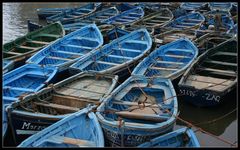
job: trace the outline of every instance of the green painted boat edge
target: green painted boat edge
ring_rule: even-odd
[[[57,22],[50,24],[44,27],[39,29],[32,32],[27,33],[26,35],[18,38],[14,40],[4,44],[2,48],[3,50],[3,52],[9,52],[16,46],[13,44],[18,42],[22,44],[28,40],[26,38],[30,39],[35,37],[40,34],[44,33],[48,33],[47,31],[50,29],[59,28],[59,29],[55,31],[58,31],[59,38],[57,38],[53,41],[55,41],[60,38],[64,36],[65,35],[65,31],[64,28],[60,22]],[[28,57],[29,57],[41,49],[47,45],[45,45],[43,46],[38,48],[34,50],[29,51],[21,54],[22,55],[18,55],[4,58],[3,59],[13,60],[15,62],[20,61]],[[49,44],[53,42],[52,40]],[[11,46],[12,45],[14,46]]]

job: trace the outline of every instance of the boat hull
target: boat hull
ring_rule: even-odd
[[[9,121],[10,127],[11,125],[11,130],[13,134],[14,140],[16,145],[18,145],[23,141],[34,134],[40,131],[58,121],[65,117],[64,116],[57,118],[40,117],[36,116],[29,116],[25,114],[13,113],[9,113],[9,118],[11,118]]]
[[[179,85],[179,91],[185,101],[189,103],[195,105],[193,106],[203,107],[207,107],[216,106],[221,104],[224,103],[225,98],[227,94],[231,91],[232,91],[232,89],[228,89],[228,91],[220,92],[213,91],[207,90],[201,90],[185,86],[183,86]]]
[[[129,129],[124,128],[122,131],[121,128],[111,126],[107,126],[103,124],[101,124],[101,127],[102,127],[105,139],[105,142],[106,146],[115,147],[134,147],[160,135],[170,132],[173,130],[174,124],[169,125],[160,129],[154,131],[144,130]],[[122,139],[124,142],[124,144],[122,144]],[[123,134],[122,134],[118,132],[123,132]],[[99,122],[101,123],[101,121]]]

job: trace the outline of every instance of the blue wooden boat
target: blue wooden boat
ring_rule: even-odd
[[[45,86],[49,83],[51,83],[51,81],[55,75],[57,71],[57,69],[52,67],[41,67],[37,65],[33,64],[26,64],[3,75],[3,85],[2,83],[3,89],[3,94],[2,98],[3,102],[2,101],[3,106],[4,110],[3,108],[2,114],[5,115],[5,119],[7,115],[3,113],[6,113],[5,109],[7,105],[15,101],[19,100],[23,97],[29,94],[36,92]],[[4,124],[3,127],[7,127],[7,121],[8,120],[3,120]],[[4,130],[3,134],[5,134],[6,129],[2,129]]]
[[[131,9],[123,12],[117,15],[107,19],[101,22],[101,23],[106,24],[121,25],[125,25],[130,24],[140,19],[144,16],[144,12],[142,8],[141,7],[138,7]]]
[[[187,148],[196,147],[200,147],[199,141],[198,140],[196,136],[191,128],[183,127],[185,128],[181,128],[166,134],[162,135],[142,144],[138,145],[139,148],[159,148],[166,147],[177,148],[181,148],[185,147]]]
[[[117,147],[115,146],[127,147],[131,147],[136,146],[153,138],[162,134],[172,131],[175,122],[178,109],[178,105],[176,96],[175,91],[171,82],[169,79],[162,79],[158,78],[150,79],[143,76],[131,76],[123,83],[116,88],[104,101],[97,109],[96,115],[100,123],[104,133],[106,142],[106,146]]]
[[[48,17],[58,14],[63,12],[72,10],[74,8],[40,8],[38,9],[37,10],[37,14],[40,20],[41,19],[46,19]]]
[[[97,26],[100,22],[118,14],[118,10],[114,7],[109,7],[111,8],[104,9],[100,11],[95,12],[91,14],[80,19],[77,19],[69,20],[68,23],[64,23],[63,27],[66,32],[67,33],[72,32],[81,28],[86,25],[93,23],[97,24]]]
[[[50,23],[58,21],[63,22],[73,18],[80,18],[87,15],[92,13],[98,9],[100,7],[101,3],[88,3],[88,4],[81,6],[78,8],[73,9],[69,11],[60,13],[46,18],[47,22]]]
[[[229,12],[230,11],[232,7],[232,3],[230,2],[209,2],[209,6],[211,10],[220,10]]]
[[[29,58],[35,53],[40,50],[47,45],[48,45],[52,42],[65,35],[64,29],[63,29],[62,25],[58,22],[48,25],[43,28],[36,30],[14,40],[4,44],[2,49],[3,55],[3,60],[6,61],[13,61],[14,65],[13,68],[11,65],[7,66],[5,66],[5,71],[6,69],[9,71],[12,69],[19,67],[25,64],[25,61]]]
[[[183,76],[178,84],[179,89],[181,94],[184,96],[183,99],[196,106],[203,107],[207,107],[219,105],[224,103],[224,100],[229,100],[226,102],[230,103],[229,98],[227,99],[228,93],[236,89],[237,83],[237,42],[235,37],[234,37],[222,43],[217,46],[210,49],[201,55],[187,70]]]
[[[30,137],[21,143],[18,147],[69,147],[104,147],[104,139],[102,130],[100,125],[97,119],[95,113],[91,112],[91,108],[86,108],[73,114],[66,117],[61,120]]]
[[[184,9],[188,11],[197,11],[206,6],[207,4],[208,3],[200,2],[185,2],[181,4],[180,7],[180,8]]]
[[[178,17],[178,18],[171,21],[165,25],[163,26],[166,27],[173,29],[182,29],[183,31],[183,29],[187,30],[185,29],[195,28],[195,29],[199,27],[205,20],[204,16],[198,12],[192,12],[194,13],[190,13],[184,16]]]
[[[93,23],[97,24],[104,20],[105,20],[113,16],[114,16],[119,13],[118,9],[115,7],[108,7],[110,8],[101,9],[103,10],[96,11],[90,14],[80,18],[74,18],[67,20],[61,23],[64,25],[71,25],[77,23],[75,24],[79,23],[77,24],[86,23]]]
[[[80,29],[65,36],[54,43],[44,48],[40,51],[27,60],[26,63],[32,63],[40,65],[49,66],[54,66],[58,67],[58,71],[60,72],[66,70],[68,66],[75,62],[83,56],[103,45],[103,38],[101,33],[98,28],[95,24],[90,24]]]
[[[19,102],[13,103],[7,110],[9,118],[9,123],[16,145],[17,145],[30,136],[36,133],[58,121],[69,115],[82,109],[86,107],[90,104],[96,106],[102,102],[103,98],[110,94],[117,84],[118,76],[109,75],[101,74],[97,74],[79,73],[53,85],[43,89],[35,94],[27,96]],[[29,128],[28,125],[35,126],[35,128]]]
[[[4,59],[3,62],[3,74],[4,74],[13,69],[14,67],[14,62],[15,61],[11,60]]]
[[[189,39],[182,38],[180,39],[175,41],[164,45],[159,48],[155,50],[141,62],[136,66],[132,73],[132,75],[145,75],[143,76],[154,78],[154,77],[161,78],[167,78],[172,80],[176,79],[184,73],[185,71],[197,57],[198,53],[198,49],[197,48]]]
[[[57,69],[53,67],[42,67],[38,65],[32,64],[26,64],[3,75],[3,98],[4,104],[7,104],[19,99],[21,97],[28,94],[28,93],[32,93],[36,92],[48,84],[52,79],[55,75],[57,71]]]
[[[129,74],[129,72],[128,68],[130,68],[134,66],[140,59],[150,51],[152,44],[152,39],[151,39],[149,34],[146,29],[141,29],[130,33],[115,40],[114,40],[110,43],[105,45],[101,48],[100,49],[93,52],[89,55],[81,59],[72,65],[70,66],[70,70],[77,71],[84,71],[95,72],[106,73],[115,74],[119,75],[120,78],[124,76],[125,75]]]

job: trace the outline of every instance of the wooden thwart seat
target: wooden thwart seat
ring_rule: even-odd
[[[53,51],[57,53],[67,54],[81,56],[85,55],[80,53],[75,52],[71,52],[58,50],[57,51]]]
[[[224,55],[233,56],[237,56],[237,53],[229,52],[218,52],[214,55]]]
[[[39,41],[33,40],[32,40],[28,41],[28,42],[36,44],[41,44],[46,45],[50,43],[50,42]]]
[[[170,48],[172,49],[168,49],[168,51],[180,51],[189,53],[193,53],[193,50],[189,49],[184,49],[174,48]]]
[[[204,67],[199,69],[206,71],[210,71],[211,73],[223,75],[234,77],[236,77],[237,74],[235,73],[237,72],[224,70],[217,69],[207,68]]]
[[[125,51],[132,52],[141,53],[141,51],[139,50],[134,49],[120,48],[113,48],[114,50]]]
[[[6,52],[5,51],[2,53],[6,54],[17,55],[21,55],[21,53],[13,52],[10,51]]]
[[[43,36],[49,37],[60,38],[62,36],[60,35],[50,34],[44,33],[39,35],[40,37]]]
[[[172,64],[177,65],[183,65],[185,63],[180,62],[176,62],[166,61],[157,60],[157,63]]]
[[[56,109],[65,110],[72,112],[76,112],[80,110],[79,108],[66,106],[52,103],[46,103],[34,102],[34,104],[45,107],[48,107]]]
[[[57,143],[63,143],[67,144],[76,145],[81,146],[79,147],[84,146],[95,147],[96,145],[96,143],[92,141],[86,140],[78,139],[67,137],[55,135],[51,137],[47,140],[50,142]]]
[[[171,68],[157,67],[149,67],[152,69],[157,70],[161,70],[174,71],[179,70],[176,68]]]
[[[166,54],[165,56],[169,57],[178,58],[190,58],[192,57],[179,55]]]
[[[77,45],[66,44],[62,45],[62,46],[74,48],[79,48],[83,49],[92,50],[94,48],[90,47]]]
[[[21,46],[17,46],[17,48],[27,49],[30,50],[34,50],[39,48],[37,47],[33,47],[25,46],[19,45]]]
[[[237,63],[232,63],[220,61],[209,60],[205,62],[210,63],[222,65],[231,66],[237,67]]]
[[[55,59],[67,61],[73,60],[71,59],[59,57],[48,56],[48,57],[45,58],[51,59]]]
[[[113,55],[108,55],[108,57],[111,57],[123,59],[129,59],[129,60],[134,58],[125,56]]]
[[[110,62],[100,61],[98,59],[97,63],[102,64],[111,65],[115,65],[113,66],[118,65],[120,64]]]
[[[189,80],[197,82],[201,82],[211,84],[215,84],[220,85],[227,86],[231,83],[233,82],[233,81],[225,79],[218,78],[214,77],[205,76],[195,75],[190,75],[187,80]]]

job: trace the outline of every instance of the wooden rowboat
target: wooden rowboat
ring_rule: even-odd
[[[165,25],[163,26],[166,27],[173,29],[180,29],[184,30],[189,29],[194,29],[192,28],[196,29],[199,28],[199,27],[205,20],[204,16],[198,12],[194,12],[190,13],[186,15],[179,17],[178,18],[171,21]]]
[[[6,111],[5,111],[8,104],[11,104],[12,102],[20,100],[23,97],[29,94],[36,92],[45,86],[49,83],[51,83],[57,71],[57,69],[52,67],[41,67],[37,65],[33,64],[26,64],[3,75],[3,92],[2,101],[3,107],[2,114],[5,115],[4,119],[7,119]],[[3,120],[4,127],[7,127],[7,120]],[[6,129],[3,129],[3,134],[5,134]]]
[[[232,38],[228,40],[209,50],[204,53],[190,66],[181,79],[178,85],[179,87],[180,93],[184,95],[183,99],[194,105],[202,107],[206,107],[218,105],[224,102],[224,98],[227,94],[235,89],[237,85],[237,42],[235,38]]]
[[[74,18],[80,18],[92,13],[96,11],[101,5],[101,3],[89,3],[84,5],[77,8],[72,9],[69,11],[63,12],[46,18],[47,22],[50,23],[58,21],[62,22],[70,20]]]
[[[181,76],[194,60],[195,58],[196,60],[198,53],[198,49],[190,40],[183,38],[167,44],[166,44],[155,50],[141,62],[136,66],[132,73],[132,75],[143,75],[147,77],[154,78],[167,78],[172,80],[176,79]]]
[[[79,29],[86,25],[94,23],[97,25],[101,24],[99,23],[109,18],[118,14],[118,10],[114,7],[109,7],[111,8],[104,9],[100,11],[95,12],[80,19],[69,20],[69,21],[63,24],[64,30],[67,32],[65,33],[69,33]]]
[[[70,71],[77,72],[75,71],[82,72],[80,71],[95,72],[104,73],[115,74],[119,75],[120,78],[130,73],[128,69],[132,67],[146,54],[150,51],[152,44],[152,39],[151,39],[149,34],[146,29],[141,29],[130,33],[115,40],[114,40],[110,43],[105,45],[101,48],[91,53],[90,55],[86,56],[70,66]]]
[[[181,4],[180,7],[180,8],[184,9],[188,11],[197,11],[206,6],[207,4],[208,3],[200,2],[185,2]]]
[[[35,53],[47,45],[59,38],[65,35],[64,29],[60,23],[55,23],[46,26],[33,32],[31,32],[26,35],[8,43],[3,44],[3,57],[4,61],[8,60],[14,62],[14,67],[12,68],[16,68],[24,64],[26,59],[30,57]],[[5,68],[9,71],[12,70],[7,67]]]
[[[123,83],[116,88],[104,101],[97,109],[96,115],[103,129],[104,134],[106,142],[106,146],[117,147],[131,147],[136,146],[153,138],[160,135],[172,130],[176,119],[178,109],[178,105],[176,96],[175,91],[171,82],[169,79],[162,79],[158,78],[150,79],[143,76],[132,76]]]
[[[37,14],[40,20],[41,19],[46,19],[48,17],[61,13],[66,11],[70,11],[74,8],[40,8],[38,9],[37,10]]]
[[[44,48],[40,51],[27,60],[26,63],[32,63],[40,65],[49,66],[54,66],[58,67],[58,71],[60,72],[66,70],[68,66],[75,62],[83,56],[96,49],[103,45],[103,38],[101,33],[98,28],[95,24],[90,24],[80,29],[65,36],[54,43]]]
[[[101,22],[101,23],[105,24],[120,25],[128,25],[133,23],[140,19],[144,16],[144,12],[142,8],[141,7],[138,7],[131,9],[123,12],[117,15],[107,19]]]
[[[90,105],[98,106],[102,102],[103,98],[110,94],[117,84],[118,78],[119,77],[111,75],[95,74],[79,73],[55,84],[43,89],[37,93],[28,96],[19,102],[14,103],[7,109],[9,117],[10,126],[14,137],[14,141],[18,144],[30,136],[36,133],[71,114],[80,110]],[[31,129],[28,125],[34,126],[36,127]]]
[[[161,9],[156,12],[150,14],[135,22],[130,25],[125,27],[124,29],[131,32],[137,29],[138,28],[145,27],[152,36],[154,33],[154,29],[162,26],[169,22],[173,19],[173,15],[171,11],[169,9],[165,8],[163,9]]]
[[[92,111],[91,113],[91,108],[85,108],[61,120],[30,137],[21,143],[18,147],[48,147],[46,148],[53,147],[104,147],[104,139],[102,130],[98,121],[94,113]]]
[[[211,10],[221,10],[229,12],[230,11],[232,7],[232,3],[230,2],[221,2],[223,3],[219,2],[209,2],[209,6]]]

